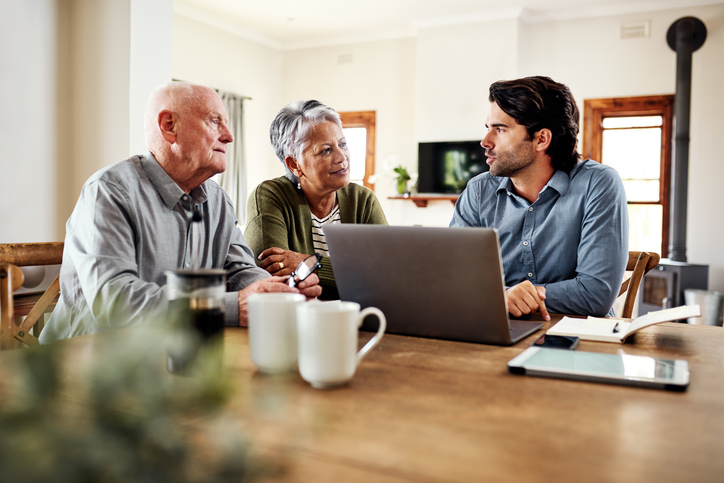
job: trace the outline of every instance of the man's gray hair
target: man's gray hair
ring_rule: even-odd
[[[303,151],[307,145],[307,136],[310,128],[323,122],[334,122],[342,129],[341,117],[334,109],[315,100],[300,100],[291,103],[282,108],[277,114],[270,127],[270,141],[275,152],[285,169],[285,176],[295,184],[298,183],[298,179],[285,164],[285,157],[290,156],[295,159],[299,160]]]

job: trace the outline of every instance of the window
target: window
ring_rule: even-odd
[[[622,178],[628,202],[629,226],[629,250],[654,251],[661,254],[662,258],[668,256],[668,243],[670,171],[672,124],[674,95],[584,100],[583,141],[583,158],[589,158],[614,167]]]
[[[376,111],[358,111],[356,112],[340,112],[341,119],[344,127],[343,131],[350,151],[351,165],[350,169],[351,173],[351,181],[363,185],[368,188],[373,189],[374,185],[369,182],[369,177],[375,172],[375,125]]]

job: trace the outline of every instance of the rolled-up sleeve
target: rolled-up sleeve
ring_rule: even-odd
[[[560,313],[602,316],[609,314],[621,284],[628,258],[628,227],[627,204],[622,182],[615,170],[609,168],[596,171],[589,179],[588,188],[582,201],[584,209],[577,252],[576,275],[573,279],[543,284],[546,289],[546,306],[551,311]]]

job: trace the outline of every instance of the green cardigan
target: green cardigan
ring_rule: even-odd
[[[262,182],[250,195],[247,204],[247,225],[243,235],[256,257],[264,250],[271,247],[277,247],[311,255],[314,251],[311,228],[312,224],[311,211],[301,190],[297,189],[290,180],[283,176],[278,178]],[[374,193],[367,188],[351,182],[347,187],[341,189],[336,192],[339,205],[341,222],[360,224],[388,224],[385,215]],[[318,274],[323,291],[322,299],[335,299],[339,298],[329,257],[323,257]]]

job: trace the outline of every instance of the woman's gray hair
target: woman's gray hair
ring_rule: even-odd
[[[340,116],[334,109],[315,100],[300,100],[288,104],[280,110],[271,124],[269,133],[272,146],[277,156],[284,166],[285,176],[295,184],[299,183],[298,179],[285,164],[285,157],[289,156],[298,160],[307,144],[307,136],[309,129],[313,126],[323,122],[335,122],[342,130],[342,124]]]

